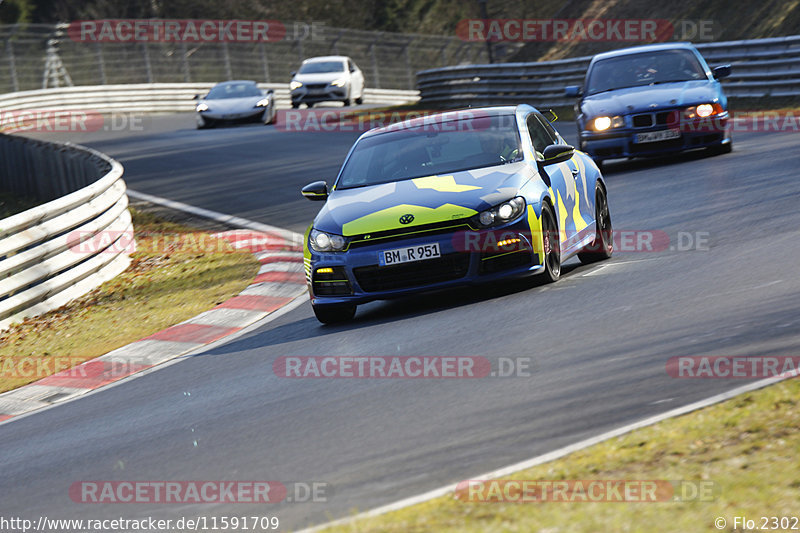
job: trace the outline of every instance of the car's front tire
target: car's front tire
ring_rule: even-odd
[[[296,102],[292,102],[291,106],[293,110],[294,109],[298,109],[300,104]]]
[[[274,122],[276,114],[276,110],[273,102],[265,111],[262,118],[263,123],[266,125],[272,124]]]
[[[360,96],[354,100],[357,105],[362,105],[363,103],[363,96],[364,95]]]
[[[333,324],[346,322],[352,320],[356,312],[356,305],[345,304],[327,305],[311,305],[317,319],[324,324]]]
[[[721,143],[717,145],[713,146],[707,148],[707,152],[711,155],[718,155],[727,154],[732,152],[732,141],[725,143]]]
[[[208,129],[214,126],[212,122],[208,120],[203,118],[202,116],[198,116],[197,118],[196,125],[197,129]]]
[[[546,280],[550,282],[555,282],[560,278],[561,266],[561,259],[559,233],[554,213],[549,204],[545,203],[542,207],[542,241],[544,252],[544,264],[545,268],[543,274]]]
[[[582,263],[587,264],[611,258],[613,251],[613,230],[606,195],[602,187],[598,186],[596,190],[595,213],[596,227],[594,241],[577,254]]]

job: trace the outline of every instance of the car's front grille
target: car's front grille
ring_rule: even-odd
[[[633,126],[637,128],[642,128],[651,127],[655,125],[663,126],[664,125],[676,126],[680,124],[678,110],[671,110],[669,111],[661,111],[653,113],[645,113],[633,115],[632,120]]]
[[[313,84],[306,84],[307,89],[312,90],[320,90],[326,88],[327,84],[323,83],[317,83]]]
[[[354,268],[353,272],[358,283],[365,292],[374,292],[410,288],[459,279],[465,276],[468,272],[470,260],[470,253],[453,253],[444,255],[438,258],[395,265],[385,266],[371,266]]]
[[[638,128],[645,127],[651,127],[653,124],[653,115],[649,113],[645,114],[639,114],[633,116],[633,126]]]
[[[453,234],[458,237],[458,231],[466,232],[471,230],[470,226],[463,221],[449,221],[417,226],[412,227],[358,235],[352,237],[349,247],[354,248],[373,245],[377,243],[382,244],[396,240],[404,240],[411,236],[415,237],[432,236],[446,234]]]

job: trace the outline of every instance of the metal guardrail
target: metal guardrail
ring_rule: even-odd
[[[16,194],[23,194],[50,201],[28,210],[0,220],[0,330],[28,316],[33,316],[57,308],[86,293],[125,270],[130,263],[129,254],[134,241],[125,183],[122,179],[123,169],[119,163],[96,151],[75,145],[43,142],[16,136],[0,134],[0,188]]]
[[[0,112],[30,110],[75,110],[100,113],[123,112],[144,113],[193,112],[196,104],[192,97],[197,94],[205,94],[214,85],[210,83],[199,83],[193,84],[175,83],[173,84],[133,84],[66,87],[28,91],[0,95]],[[394,90],[365,88],[364,101],[368,104],[395,105],[417,101],[420,93],[414,90]],[[275,97],[278,107],[289,107],[291,102],[287,84],[258,84],[263,89],[272,89],[275,93]]]
[[[541,107],[571,106],[575,100],[564,96],[564,87],[568,85],[582,85],[591,56],[544,62],[454,66],[425,70],[417,73],[417,82],[422,102],[442,107],[460,107],[468,105],[481,105],[524,102]],[[729,97],[800,97],[800,36],[765,39],[697,44],[697,48],[711,65],[730,64],[734,67],[731,76],[722,80],[724,90]]]

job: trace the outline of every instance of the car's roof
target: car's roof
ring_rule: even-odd
[[[220,81],[217,85],[241,84],[243,83],[246,84],[251,84],[256,85],[258,84],[254,81],[250,80],[230,80],[221,82]]]
[[[375,128],[363,134],[362,137],[368,137],[392,131],[422,127],[431,124],[431,121],[436,122],[446,122],[476,118],[514,115],[518,110],[525,109],[536,110],[526,104],[521,104],[516,106],[512,105],[468,108],[449,110],[413,118],[386,126]]]
[[[351,58],[347,56],[335,55],[329,56],[321,56],[304,59],[303,63],[319,62],[326,61],[345,61]]]
[[[674,49],[678,49],[695,50],[694,46],[690,43],[686,42],[676,42],[672,43],[662,43],[632,47],[601,53],[594,56],[592,62],[604,59],[634,54]]]

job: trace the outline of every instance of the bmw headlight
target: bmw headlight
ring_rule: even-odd
[[[294,80],[292,81],[291,81],[289,86],[290,90],[294,90],[299,88],[303,86],[303,83]]]
[[[704,118],[723,113],[724,111],[720,103],[706,103],[687,108],[684,112],[684,116],[689,119],[698,118]]]
[[[269,105],[269,98],[264,98],[260,100],[255,104],[255,107],[268,107]]]
[[[334,86],[339,87],[343,87],[346,83],[347,80],[344,78],[340,78],[331,82],[331,85]]]
[[[199,103],[196,107],[196,111],[198,112],[202,112],[210,110],[209,109],[208,105],[204,103]]]
[[[605,131],[609,129],[618,128],[624,126],[624,120],[622,116],[616,116],[612,117],[606,116],[599,116],[589,122],[591,129],[598,132]]]
[[[478,220],[482,226],[486,227],[511,221],[519,217],[524,211],[526,203],[523,197],[516,197],[478,214]]]
[[[319,231],[314,228],[309,235],[309,243],[312,249],[318,252],[343,251],[347,244],[346,240],[343,236]]]

